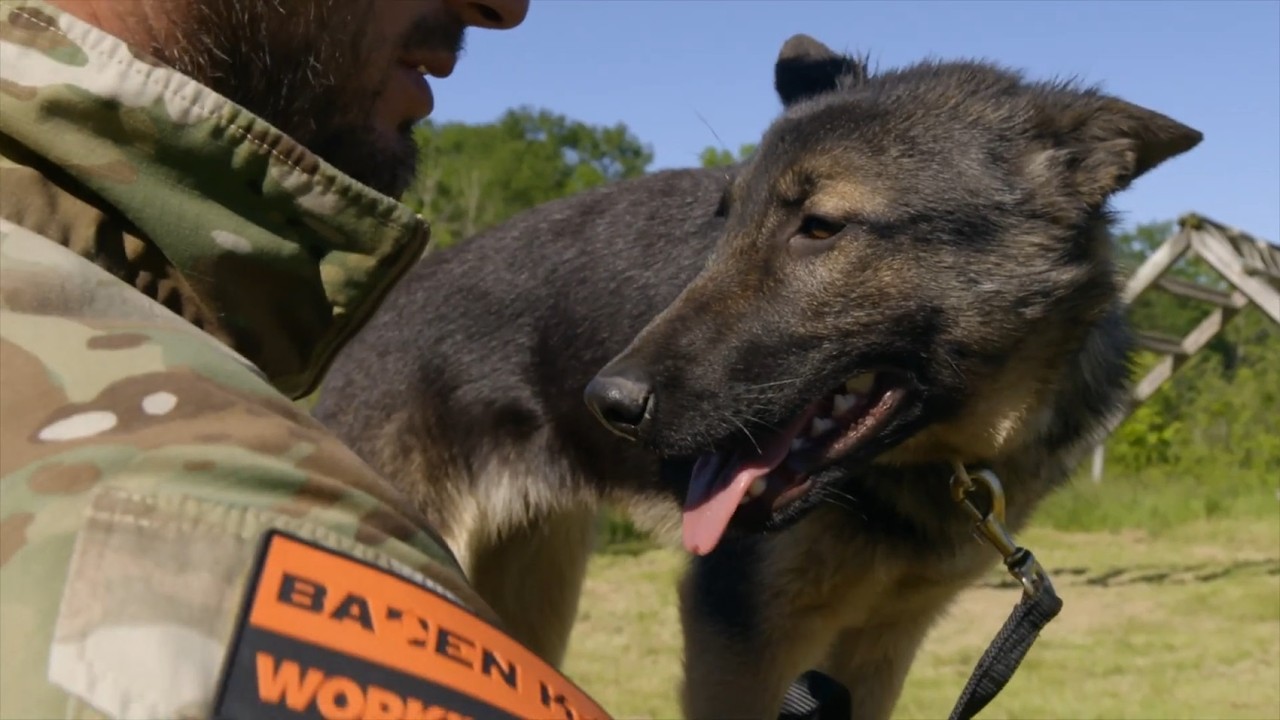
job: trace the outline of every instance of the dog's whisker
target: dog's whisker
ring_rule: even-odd
[[[836,506],[854,513],[860,516],[863,520],[867,519],[864,513],[859,512],[856,507],[860,502],[855,496],[831,486],[827,486],[818,489],[817,492],[818,499],[822,502],[828,502]]]
[[[746,390],[764,388],[804,381],[807,378],[800,376],[792,378],[774,381],[743,386],[741,389]]]
[[[698,110],[694,109],[694,113],[703,123],[707,128],[720,146],[723,151],[732,155],[732,153],[708,121]]]
[[[832,486],[828,486],[821,489],[822,496],[835,496],[847,499],[851,502],[856,504],[858,502],[857,498],[850,494],[839,490]]]
[[[965,379],[965,375],[963,371],[949,354],[943,352],[943,356],[950,365],[956,372],[958,379],[963,380]]]
[[[773,424],[751,416],[748,416],[745,421],[754,423],[774,432],[780,432],[781,428]]]
[[[755,447],[758,454],[763,454],[763,451],[758,443],[744,424],[733,417],[733,420],[744,432]]]
[[[850,512],[856,512],[856,509],[852,506],[839,501],[841,499],[823,495],[819,499],[820,502],[829,504]]]

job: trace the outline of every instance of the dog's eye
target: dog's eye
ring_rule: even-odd
[[[804,217],[790,243],[793,252],[801,256],[823,253],[833,247],[837,236],[845,229],[846,225],[838,221],[811,215]]]
[[[808,239],[821,241],[829,239],[844,230],[845,224],[832,220],[812,215],[804,217],[797,232]]]

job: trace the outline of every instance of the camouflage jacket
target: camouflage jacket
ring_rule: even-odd
[[[38,0],[0,1],[0,717],[208,717],[220,701],[241,708],[274,702],[326,716],[432,717],[557,715],[538,708],[591,703],[505,640],[441,541],[388,485],[290,400],[313,391],[329,361],[428,243],[428,225],[406,207],[344,176],[253,114],[106,34]],[[499,715],[457,701],[447,713],[423,699],[423,687],[490,695]],[[495,688],[458,674],[464,666]]]

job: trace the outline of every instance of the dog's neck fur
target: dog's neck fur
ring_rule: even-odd
[[[1121,408],[1127,396],[1127,382],[1119,380],[1101,384],[1098,379],[1128,377],[1115,371],[1117,367],[1127,368],[1132,336],[1118,299],[1098,322],[1085,331],[1080,348],[1065,361],[1044,402],[1026,416],[1013,441],[994,456],[964,463],[969,469],[990,468],[1001,480],[1006,492],[1006,527],[1012,532],[1020,531],[1047,492],[1065,483],[1085,452],[1100,440],[1110,417]],[[951,497],[949,491],[953,468],[946,460],[921,464],[878,464],[856,478],[845,488],[849,498],[831,497],[832,509],[854,520],[842,524],[855,533],[873,533],[905,543],[904,553],[938,551],[963,545],[964,537],[972,534],[972,521]],[[951,519],[940,526],[937,518]]]

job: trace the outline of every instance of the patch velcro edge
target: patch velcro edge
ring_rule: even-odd
[[[215,696],[214,716],[223,720],[254,720],[267,717],[391,720],[609,720],[608,714],[575,684],[509,636],[460,605],[397,574],[339,551],[274,528],[264,534],[247,586]]]

